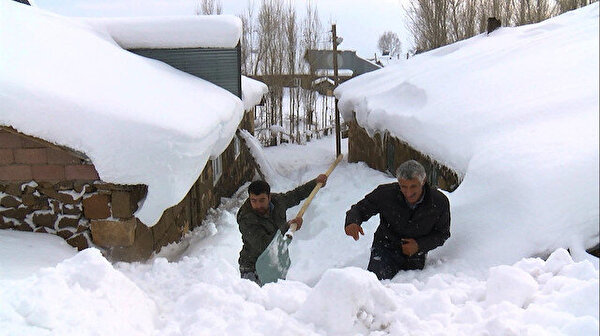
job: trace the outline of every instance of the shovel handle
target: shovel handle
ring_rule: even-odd
[[[302,217],[315,196],[320,189],[323,185],[322,183],[318,183],[314,188],[311,193],[304,202],[296,217],[294,218],[302,218]],[[326,176],[328,177],[342,159],[344,155],[340,154],[325,173]],[[292,223],[289,229],[286,233],[286,238],[293,239],[293,234],[297,229],[297,223]]]

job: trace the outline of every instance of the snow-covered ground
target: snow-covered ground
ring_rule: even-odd
[[[63,242],[50,235],[36,234],[39,238],[33,244],[29,233],[0,231],[0,269],[0,335],[415,335],[598,335],[599,276],[597,268],[588,261],[574,262],[565,249],[556,250],[546,261],[538,258],[525,258],[514,264],[480,268],[462,260],[433,256],[423,271],[402,272],[393,279],[379,282],[374,275],[364,270],[368,260],[370,243],[377,222],[375,218],[364,225],[366,235],[357,242],[343,234],[343,220],[346,209],[378,184],[392,182],[392,178],[360,164],[342,162],[331,175],[326,187],[319,192],[304,217],[305,223],[291,244],[292,265],[288,280],[259,287],[252,282],[238,278],[237,259],[242,242],[235,219],[235,213],[247,195],[244,187],[209,215],[204,226],[192,231],[181,243],[168,246],[146,263],[110,263],[95,249],[69,252]],[[284,145],[256,151],[261,164],[268,164],[274,192],[287,190],[325,171],[334,158],[334,138],[329,137],[304,145]],[[465,245],[447,241],[448,249],[459,252]],[[33,261],[42,250],[48,261]],[[288,216],[296,215],[297,207],[289,210]],[[484,233],[473,232],[473,239]],[[464,209],[453,207],[454,214]],[[462,223],[454,221],[452,226],[457,227]]]

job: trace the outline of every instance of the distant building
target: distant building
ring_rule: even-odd
[[[382,68],[380,66],[356,55],[356,51],[344,50],[339,50],[338,52],[337,63],[339,72],[343,72],[352,71],[351,76],[353,77]],[[318,70],[329,70],[333,71],[333,50],[308,50],[304,57],[314,72]]]

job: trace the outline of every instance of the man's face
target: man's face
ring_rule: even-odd
[[[399,179],[399,183],[401,191],[407,201],[411,204],[415,204],[421,197],[423,192],[422,188],[424,184],[424,180],[422,183],[417,177],[412,179]]]
[[[253,210],[257,213],[261,215],[265,215],[268,211],[269,210],[270,196],[265,193],[264,193],[257,195],[250,193],[249,196],[251,206]]]

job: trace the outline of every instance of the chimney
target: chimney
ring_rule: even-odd
[[[500,27],[501,27],[501,21],[497,19],[495,18],[497,17],[489,17],[487,23],[487,33],[488,35],[495,30]]]

